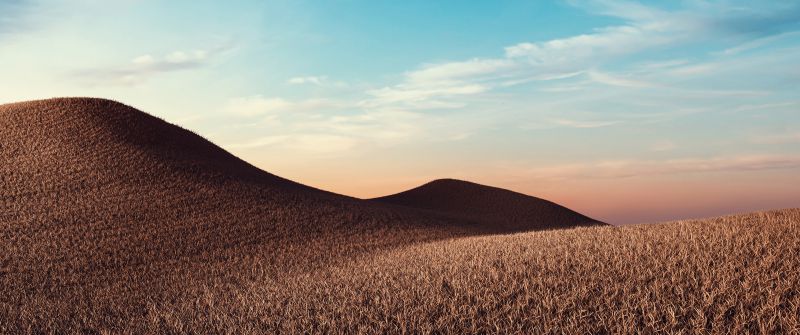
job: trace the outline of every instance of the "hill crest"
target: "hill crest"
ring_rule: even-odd
[[[456,179],[445,178],[434,180],[412,189],[391,195],[372,199],[374,201],[443,213],[460,218],[464,218],[512,230],[524,230],[558,228],[577,226],[602,225],[603,223],[547,200],[504,189]]]
[[[130,169],[126,164],[137,164],[143,161],[154,162],[162,168],[169,167],[219,178],[227,178],[232,176],[269,182],[275,186],[292,187],[301,187],[301,185],[267,173],[236,157],[197,134],[124,104],[112,100],[95,98],[55,98],[0,105],[0,127],[5,131],[0,136],[4,143],[14,140],[22,143],[5,147],[17,149],[12,153],[6,150],[10,160],[24,156],[36,160],[28,163],[45,167],[70,163],[89,169],[105,167],[110,164],[122,169]]]

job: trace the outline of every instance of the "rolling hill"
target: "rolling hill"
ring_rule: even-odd
[[[800,208],[658,224],[617,227],[602,224],[551,202],[506,190],[455,180],[439,180],[399,194],[370,200],[355,199],[306,186],[257,169],[197,135],[122,104],[102,99],[69,98],[0,105],[0,333],[204,334],[209,333],[543,333],[798,333],[800,327]]]
[[[393,204],[445,214],[457,219],[478,224],[484,226],[494,226],[511,231],[522,231],[534,229],[562,228],[566,226],[578,226],[601,225],[604,224],[549,201],[507,190],[454,179],[440,179],[401,193],[373,199],[374,201]]]
[[[144,315],[161,304],[221,286],[257,282],[278,286],[300,274],[341,263],[382,250],[457,237],[540,229],[551,216],[525,224],[521,219],[506,222],[503,217],[481,214],[480,219],[468,219],[472,214],[457,215],[398,205],[388,201],[366,201],[319,190],[261,171],[193,133],[125,105],[108,100],[85,98],[64,98],[1,105],[0,114],[0,266],[0,330],[36,329],[41,330],[110,329]],[[547,228],[571,227],[585,218],[581,217],[547,224]],[[541,208],[531,201],[526,216]],[[437,193],[448,198],[447,189]],[[482,199],[492,202],[492,193]]]

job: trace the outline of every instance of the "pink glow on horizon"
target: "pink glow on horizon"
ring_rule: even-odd
[[[617,225],[625,224],[648,223],[697,218],[702,218],[753,211],[796,207],[800,207],[800,189],[793,185],[800,185],[800,175],[791,171],[767,171],[756,174],[737,172],[712,175],[666,176],[655,178],[629,178],[563,181],[558,183],[535,183],[511,182],[500,179],[476,178],[470,180],[482,184],[499,187],[552,201],[599,220]],[[396,193],[415,187],[429,180],[394,182],[391,188],[374,183],[361,185],[349,184],[311,184],[335,192],[362,198],[369,198]]]

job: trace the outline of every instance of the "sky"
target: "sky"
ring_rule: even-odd
[[[88,96],[114,99],[194,131],[261,169],[308,185],[364,199],[399,192],[437,178],[457,178],[505,188],[554,201],[598,219],[617,224],[651,222],[800,206],[800,4],[796,1],[629,1],[605,0],[521,1],[343,0],[319,1],[97,0],[0,0],[0,103],[66,96]]]

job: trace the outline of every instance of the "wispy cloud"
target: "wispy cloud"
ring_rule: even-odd
[[[301,134],[278,135],[262,137],[246,142],[230,144],[225,147],[236,150],[245,149],[265,148],[275,146],[280,146],[281,148],[298,151],[307,154],[331,154],[343,152],[351,150],[359,141],[355,138],[339,135],[327,134]]]
[[[503,71],[512,69],[516,66],[512,61],[504,59],[474,59],[465,61],[426,65],[419,69],[406,74],[407,82],[411,84],[424,85],[434,83],[449,83],[463,79],[471,79],[477,76],[493,75]]]
[[[589,33],[539,42],[524,42],[506,47],[503,57],[465,60],[424,65],[420,68],[406,73],[401,83],[370,91],[376,103],[406,103],[422,105],[427,101],[446,102],[453,98],[490,92],[496,89],[538,81],[542,82],[574,77],[583,73],[594,83],[629,88],[655,88],[661,86],[650,81],[628,75],[618,75],[600,69],[628,56],[656,49],[723,38],[730,39],[754,35],[759,37],[782,34],[782,29],[791,29],[790,19],[796,16],[798,6],[766,6],[767,9],[728,5],[699,3],[690,6],[698,7],[670,11],[626,1],[597,0],[593,1],[569,1],[575,6],[595,14],[611,16],[623,20],[622,24],[595,29]],[[696,75],[714,70],[714,64],[691,64],[686,59],[646,69],[650,71],[668,69],[672,75]],[[581,86],[560,84],[556,87],[546,86],[539,88],[544,91],[563,91],[579,89]]]
[[[273,115],[283,113],[296,113],[335,109],[346,106],[341,103],[335,101],[324,99],[313,99],[293,101],[278,97],[265,97],[261,95],[256,95],[247,97],[238,97],[230,99],[227,104],[223,109],[226,114],[233,115],[237,115],[247,117]]]
[[[289,84],[298,85],[306,84],[321,85],[326,79],[327,81],[327,77],[323,76],[306,76],[304,77],[293,77],[287,80],[288,85]]]
[[[780,102],[760,104],[751,104],[741,105],[732,109],[731,112],[736,112],[759,111],[772,110],[795,106],[800,106],[800,102],[793,102]]]
[[[189,51],[175,51],[162,56],[154,56],[150,54],[145,54],[134,58],[125,65],[93,68],[74,72],[75,76],[91,86],[100,85],[110,85],[131,86],[140,84],[157,75],[173,72],[203,68],[210,65],[213,58],[231,49],[228,45],[207,49],[201,49]]]
[[[348,86],[347,82],[330,80],[327,76],[296,76],[288,79],[286,83],[292,85],[306,85],[321,86],[343,88]]]
[[[602,2],[606,5],[600,7],[602,13],[617,16],[631,21],[624,25],[600,28],[591,33],[541,42],[525,42],[506,47],[504,57],[491,59],[477,59],[428,65],[407,74],[405,86],[412,83],[421,86],[425,84],[462,82],[479,82],[488,87],[493,86],[486,83],[499,79],[507,80],[522,77],[543,80],[560,79],[589,70],[619,56],[641,51],[659,45],[670,43],[689,33],[689,27],[682,26],[667,13],[642,6],[630,4],[623,6],[616,2]]]
[[[437,99],[478,94],[487,91],[488,87],[478,84],[467,84],[456,82],[441,82],[437,83],[423,85],[405,84],[373,90],[366,92],[374,98],[362,103],[366,106],[380,106],[394,104],[402,104],[406,107],[431,109],[436,108],[447,108],[460,107],[462,104],[450,104]]]
[[[244,142],[240,142],[224,145],[229,149],[249,149],[266,147],[274,145],[283,143],[290,139],[290,136],[286,135],[275,135],[271,136],[260,137],[250,140]]]
[[[698,75],[706,74],[719,69],[722,64],[716,63],[700,63],[674,67],[663,71],[664,75],[678,77],[683,78],[690,77],[694,77]]]
[[[626,77],[617,76],[610,74],[597,71],[591,71],[587,73],[592,81],[606,85],[623,87],[632,88],[651,88],[659,85],[653,83]]]
[[[519,128],[525,130],[544,130],[558,128],[568,128],[583,129],[602,128],[617,125],[624,122],[621,120],[585,120],[571,119],[560,117],[562,118],[546,118],[541,121],[519,125]]]
[[[794,155],[743,155],[741,156],[728,156],[709,158],[691,158],[660,160],[621,160],[557,165],[533,169],[506,167],[508,173],[533,180],[563,180],[586,179],[614,179],[661,175],[671,175],[716,172],[738,172],[780,169],[795,169],[800,168],[800,156]]]
[[[582,121],[563,119],[554,119],[553,122],[558,125],[574,128],[598,128],[610,126],[615,125],[622,122],[617,120],[611,121]]]
[[[264,121],[257,124],[259,128],[274,135],[258,137],[226,145],[232,149],[249,149],[256,148],[291,149],[315,154],[330,153],[341,153],[353,150],[361,146],[379,146],[411,139],[424,128],[430,126],[430,122],[422,122],[423,115],[403,110],[386,108],[363,108],[358,101],[310,100],[290,100],[282,98],[269,98],[258,95],[256,96],[233,98],[222,108],[226,114]],[[446,132],[443,136],[449,136]]]
[[[636,2],[608,0],[586,1],[575,0],[571,4],[592,14],[609,16],[618,19],[616,24],[591,30],[583,34],[547,40],[515,43],[497,51],[499,56],[423,64],[402,74],[399,80],[362,90],[352,87],[352,94],[334,99],[294,99],[258,96],[231,100],[227,111],[248,117],[263,117],[282,126],[280,131],[294,131],[301,134],[324,134],[356,139],[352,149],[366,143],[386,143],[415,136],[417,140],[433,136],[424,132],[441,131],[444,127],[430,126],[437,115],[451,115],[456,113],[493,114],[492,119],[502,119],[501,113],[507,112],[517,118],[516,129],[543,129],[562,128],[585,129],[613,127],[622,124],[655,123],[705,111],[715,111],[735,104],[734,100],[746,101],[766,100],[772,91],[749,85],[691,86],[687,82],[741,68],[734,62],[715,59],[726,54],[710,52],[706,58],[680,54],[673,59],[665,58],[661,50],[688,49],[712,40],[720,50],[743,41],[764,40],[739,49],[757,48],[772,42],[771,36],[782,35],[791,25],[779,6],[762,6],[757,9],[730,3],[687,2],[679,9],[664,9]],[[335,86],[336,82],[323,75],[308,75],[288,78],[286,85]],[[459,139],[479,133],[484,120],[474,120],[474,126],[451,127],[437,137]],[[611,171],[615,163],[629,170],[641,169],[655,173],[657,163],[635,162],[607,162],[604,169]],[[668,140],[641,147],[645,151],[676,151],[676,145]],[[288,144],[283,137],[272,137],[268,140],[250,142],[281,146]],[[675,172],[682,162],[669,161]],[[717,105],[698,105],[713,100]],[[731,51],[729,55],[734,56],[743,51]],[[743,161],[730,166],[743,166]]]
[[[527,42],[507,47],[505,51],[507,58],[525,60],[536,66],[558,66],[567,67],[585,65],[589,63],[598,63],[613,56],[623,55],[642,50],[657,45],[666,43],[676,39],[674,35],[662,33],[663,29],[658,30],[645,28],[637,26],[619,26],[599,29],[592,33],[538,43],[531,43]]]
[[[800,31],[791,31],[789,32],[781,33],[776,35],[768,36],[760,38],[754,40],[750,40],[740,44],[734,47],[728,48],[719,53],[723,55],[729,56],[738,54],[764,46],[787,38],[796,37],[800,35]]]

